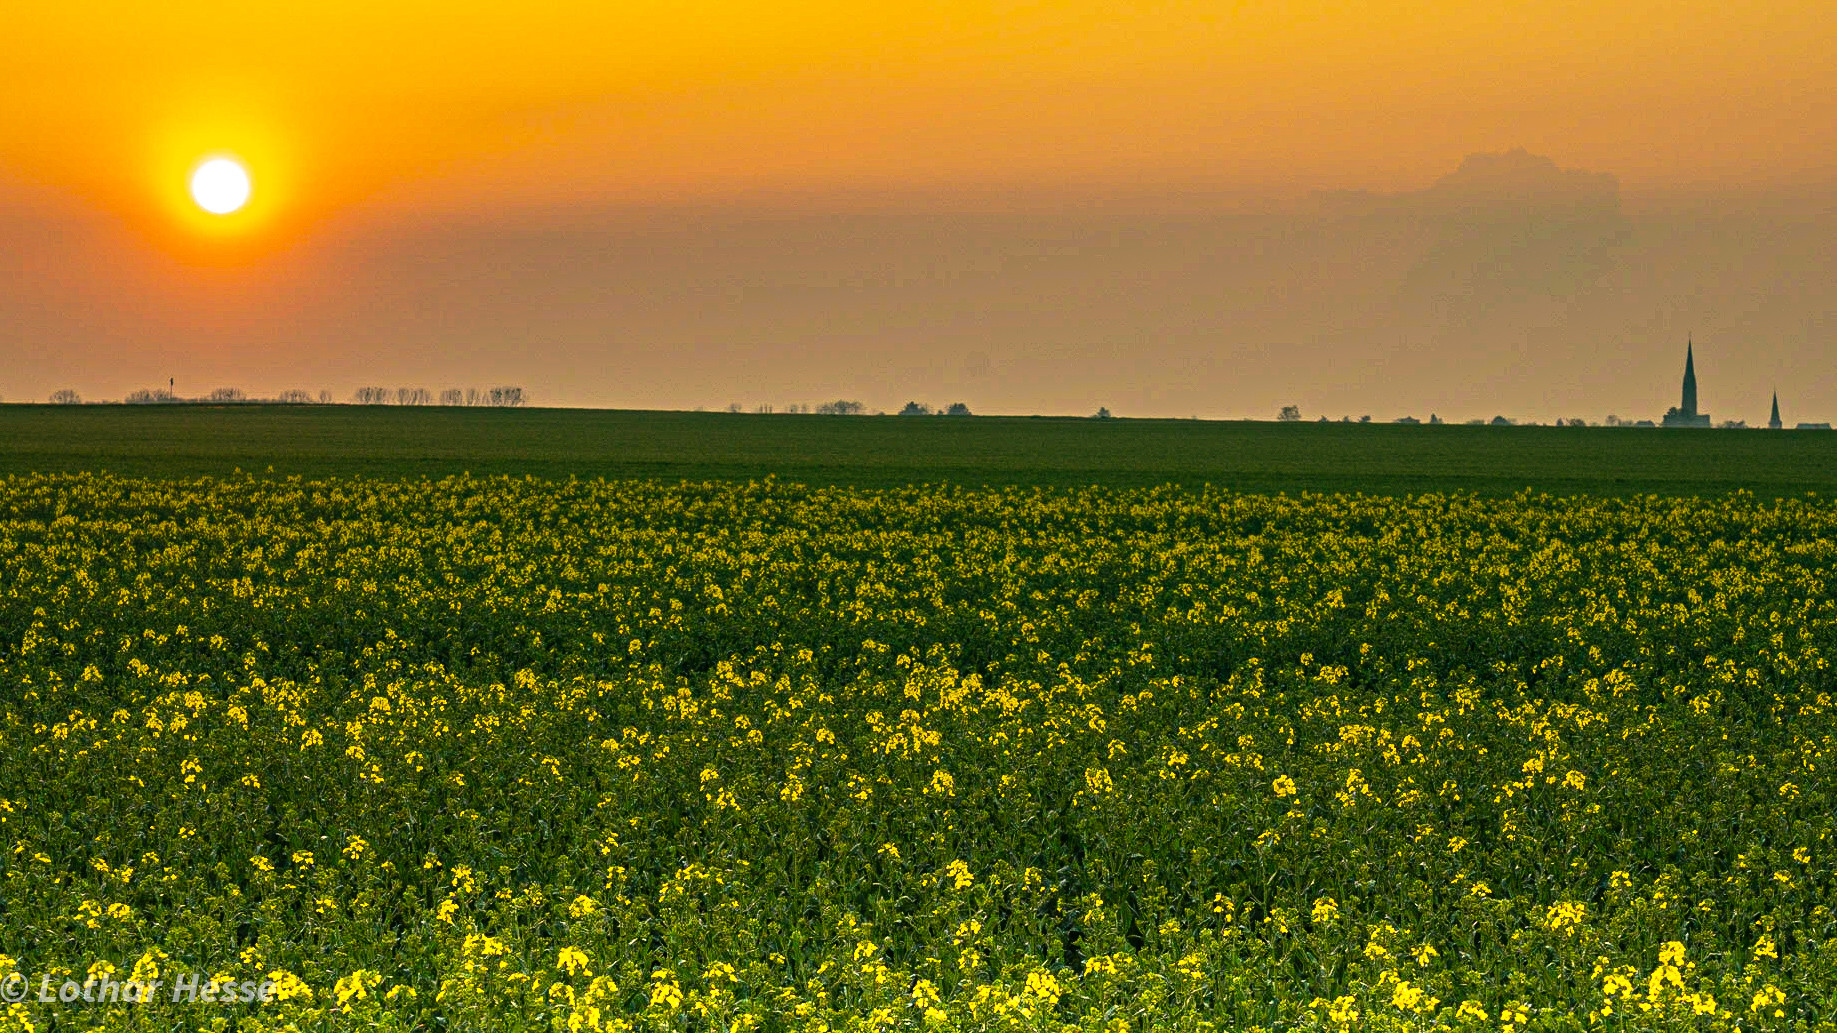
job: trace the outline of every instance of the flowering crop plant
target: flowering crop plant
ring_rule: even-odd
[[[88,1006],[29,998],[0,1005],[3,1029],[865,1031],[884,1030],[1830,1030],[1837,1021],[1837,914],[1833,914],[1837,508],[1822,500],[1271,496],[1191,489],[829,489],[780,484],[248,478],[158,481],[78,475],[0,480],[0,980],[158,979],[179,972],[274,984],[272,1001]]]

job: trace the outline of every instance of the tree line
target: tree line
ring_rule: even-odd
[[[772,414],[778,412],[789,414],[806,414],[855,416],[868,414],[868,407],[860,401],[839,400],[811,406],[806,404],[792,404],[780,410],[771,405],[756,406],[752,411],[758,414]],[[897,414],[902,416],[931,415],[969,416],[973,413],[964,402],[956,402],[944,407],[936,408],[910,400]],[[740,413],[747,411],[744,406],[737,402],[727,405],[727,412]]]
[[[358,388],[351,399],[353,404],[382,405],[522,407],[528,404],[527,394],[521,386],[499,386],[487,388],[448,388],[437,394],[424,387],[405,387],[391,388],[367,386]],[[241,404],[328,405],[335,403],[330,390],[320,390],[316,396],[306,390],[292,389],[283,391],[273,398],[251,398],[238,388],[221,386],[200,397],[181,397],[169,388],[137,389],[123,399],[125,404]],[[66,405],[84,404],[78,391],[66,388],[54,392],[48,397],[51,404]]]
[[[379,405],[425,406],[430,405],[459,406],[521,407],[527,404],[524,388],[516,386],[500,386],[483,389],[475,388],[450,388],[442,390],[437,396],[425,387],[400,387],[393,389],[374,386],[358,388],[353,397],[356,404]]]

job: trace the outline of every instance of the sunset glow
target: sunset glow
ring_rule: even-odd
[[[1378,367],[1414,378],[1385,404],[1490,417],[1501,407],[1613,412],[1628,385],[1658,384],[1693,329],[1706,372],[1738,348],[1763,355],[1715,382],[1749,400],[1796,379],[1834,408],[1837,392],[1808,348],[1827,347],[1837,305],[1825,229],[1837,216],[1837,9],[1826,0],[1570,2],[1163,0],[1137,4],[947,0],[870,5],[808,0],[631,5],[329,0],[269,3],[15,4],[0,43],[0,228],[17,244],[0,310],[23,352],[0,379],[0,397],[39,397],[68,381],[106,398],[176,374],[346,392],[374,369],[416,385],[436,374],[552,385],[543,398],[584,404],[749,406],[861,394],[895,408],[910,394],[958,392],[981,408],[1088,410],[1104,391],[1137,414],[1266,414],[1304,383],[1302,404],[1338,415],[1358,405]],[[1467,239],[1483,229],[1439,183],[1469,159],[1524,149],[1557,196],[1571,171],[1605,184],[1580,229],[1560,203],[1517,181],[1531,240],[1575,241],[1524,256]],[[251,185],[200,196],[193,177],[214,157],[234,158]],[[1354,233],[1314,197],[1371,198]],[[1391,226],[1370,221],[1398,207],[1424,210]]]

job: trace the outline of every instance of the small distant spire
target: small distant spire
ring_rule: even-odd
[[[1783,424],[1780,413],[1778,402],[1777,389],[1773,392],[1771,412],[1769,423],[1769,429],[1783,429]]]

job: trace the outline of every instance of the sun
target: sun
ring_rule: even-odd
[[[251,179],[246,169],[234,159],[218,157],[207,160],[197,166],[190,178],[190,194],[200,208],[215,215],[228,215],[242,208],[248,201],[252,190]]]

